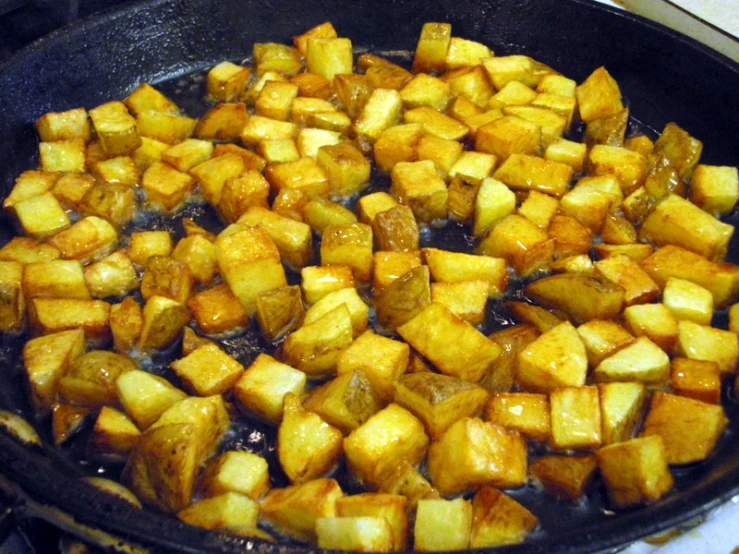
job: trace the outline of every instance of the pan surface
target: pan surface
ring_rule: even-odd
[[[140,82],[162,83],[204,69],[224,59],[239,60],[248,56],[253,42],[289,42],[292,36],[329,19],[342,36],[350,37],[357,48],[374,52],[412,51],[421,28],[426,21],[451,21],[454,35],[484,42],[498,55],[527,54],[580,82],[601,64],[614,76],[632,110],[632,117],[647,129],[657,131],[672,120],[705,143],[701,162],[726,166],[739,164],[739,112],[736,108],[739,66],[684,37],[642,19],[584,0],[425,0],[390,0],[386,2],[324,0],[221,1],[217,0],[162,0],[131,4],[42,39],[0,68],[0,196],[6,196],[17,174],[37,165],[37,140],[32,122],[48,110],[60,111],[81,106],[89,108],[108,100],[125,97]],[[56,453],[53,449],[26,448],[0,433],[0,471],[6,499],[31,515],[51,519],[60,525],[102,542],[98,531],[163,552],[242,552],[245,548],[273,553],[285,551],[306,552],[306,547],[269,545],[196,529],[155,513],[134,510],[78,481],[79,476],[96,471]],[[677,491],[652,506],[612,514],[600,498],[590,499],[587,504],[573,509],[524,490],[516,493],[552,532],[535,534],[526,544],[496,549],[495,553],[571,553],[602,552],[670,527],[713,508],[739,492],[739,406],[729,397],[724,402],[732,422],[715,454],[705,463],[676,470]],[[4,336],[0,348],[0,407],[28,415],[16,346]],[[0,245],[14,233],[7,219],[0,220]],[[729,258],[736,263],[738,244],[734,240]]]

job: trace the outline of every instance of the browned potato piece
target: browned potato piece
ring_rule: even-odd
[[[414,526],[414,549],[421,552],[436,551],[462,550],[469,547],[470,533],[473,520],[473,513],[471,503],[463,498],[457,498],[452,500],[440,499],[419,499]]]
[[[592,454],[581,456],[570,456],[552,455],[542,456],[533,461],[529,468],[533,477],[539,480],[545,491],[554,496],[576,503],[586,495],[597,470],[598,464],[596,456]]]
[[[251,528],[255,528],[259,514],[259,504],[248,496],[235,492],[227,492],[220,495],[196,501],[178,512],[176,517],[188,524],[207,529],[215,529],[232,526],[240,526]]]
[[[527,437],[540,442],[544,442],[550,439],[552,430],[549,399],[543,394],[516,392],[510,393],[498,393],[492,395],[485,406],[485,420],[513,429],[517,430]]]
[[[127,356],[104,350],[93,350],[78,357],[73,361],[65,374],[59,381],[59,395],[64,401],[81,406],[92,407],[100,407],[106,405],[114,405],[118,398],[116,386],[116,381],[121,374],[138,368],[136,363]]]
[[[204,469],[200,481],[199,490],[206,496],[216,496],[231,491],[240,493],[248,496],[255,500],[261,499],[271,487],[269,476],[269,467],[267,461],[259,455],[249,452],[230,450],[210,460]]]
[[[482,486],[472,499],[473,521],[470,540],[470,548],[484,548],[507,544],[513,544],[523,542],[527,535],[536,527],[538,520],[535,515],[508,495],[490,486]]]
[[[392,551],[401,552],[407,550],[409,524],[407,512],[408,500],[405,496],[398,494],[368,493],[360,493],[336,499],[336,514],[341,517],[377,517],[384,518],[389,524],[392,531],[393,541]]]
[[[378,323],[387,330],[394,330],[412,319],[431,303],[430,276],[428,267],[420,265],[411,269],[395,279],[381,291],[375,298],[375,306]]]
[[[125,414],[114,408],[107,406],[102,406],[94,425],[90,439],[87,446],[87,450],[90,455],[97,459],[120,461],[126,459],[140,437],[141,433],[134,423]]]
[[[479,384],[492,393],[508,392],[513,388],[518,365],[518,353],[537,337],[540,333],[531,325],[522,324],[509,327],[493,333],[488,337],[501,347],[501,354],[490,368]]]

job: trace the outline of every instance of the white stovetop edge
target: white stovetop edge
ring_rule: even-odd
[[[641,541],[634,544],[622,551],[622,554],[731,554],[733,550],[739,546],[739,496],[714,511],[705,522],[690,530],[685,531],[662,545],[654,545]],[[739,24],[739,0],[672,0],[684,8],[692,11],[706,20],[718,26],[721,21],[730,22],[734,25]],[[615,7],[623,7],[610,0],[598,0],[599,2]],[[724,25],[720,25],[733,34],[738,34],[736,26],[729,29]],[[693,6],[702,8],[693,10]]]

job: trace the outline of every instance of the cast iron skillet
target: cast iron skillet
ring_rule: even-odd
[[[0,197],[10,190],[15,175],[36,165],[37,140],[32,124],[42,113],[84,106],[89,108],[108,100],[123,97],[142,81],[156,83],[204,69],[223,59],[244,59],[255,41],[289,42],[292,36],[329,19],[356,47],[374,51],[411,51],[424,21],[450,21],[455,35],[485,42],[498,54],[525,53],[580,81],[602,64],[614,75],[632,109],[632,116],[647,129],[658,132],[668,121],[675,121],[705,143],[703,163],[730,165],[739,164],[739,112],[736,108],[739,66],[686,38],[637,17],[584,0],[389,0],[385,2],[326,0],[223,1],[219,0],[153,0],[126,6],[53,35],[33,45],[0,68]],[[61,527],[115,549],[131,550],[135,544],[160,552],[226,553],[253,550],[268,553],[309,551],[305,547],[271,545],[193,528],[158,514],[133,509],[77,480],[79,476],[96,470],[71,461],[50,448],[24,447],[0,432],[0,495],[19,516],[42,517]],[[677,491],[651,507],[610,514],[599,497],[578,510],[542,500],[528,490],[517,493],[554,533],[534,535],[526,544],[501,548],[496,553],[574,553],[602,552],[676,525],[713,508],[739,492],[739,406],[727,396],[725,405],[733,422],[715,455],[706,463],[676,471]],[[0,408],[30,415],[22,388],[21,370],[13,341],[3,336],[0,351]],[[0,221],[0,245],[14,233],[6,220]],[[731,260],[737,261],[737,241],[731,246]]]

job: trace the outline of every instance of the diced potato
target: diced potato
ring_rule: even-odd
[[[418,141],[415,146],[415,155],[419,161],[425,160],[429,160],[433,161],[442,178],[447,179],[454,166],[463,153],[463,145],[459,142],[430,135],[424,134]],[[481,154],[481,158],[477,159],[483,162],[477,168],[477,172],[484,172],[485,160],[489,160],[490,155],[478,153],[475,154]],[[470,173],[476,170],[470,167]]]
[[[560,324],[567,319],[562,312],[555,313],[536,305],[521,301],[507,301],[506,306],[512,313],[515,320],[521,323],[528,324],[534,327],[541,333],[549,331]]]
[[[575,172],[581,171],[584,165],[587,151],[585,144],[571,141],[564,139],[557,139],[549,143],[544,153],[544,158],[550,160],[571,166]]]
[[[569,184],[573,171],[571,166],[562,163],[524,154],[512,153],[495,172],[493,177],[503,182],[512,188],[520,190],[536,190],[559,197],[565,193]]]
[[[722,375],[733,374],[736,370],[739,357],[739,337],[730,331],[697,324],[691,321],[685,320],[678,322],[678,332],[677,353],[691,359],[714,361],[718,364]]]
[[[350,267],[346,265],[333,265],[308,266],[301,269],[301,286],[305,302],[309,306],[314,304],[328,294],[342,289],[354,286],[354,279],[352,271]]]
[[[515,193],[504,184],[496,179],[488,177],[482,180],[479,187],[475,202],[473,229],[474,236],[482,236],[497,221],[511,214],[515,211],[515,206],[516,202]]]
[[[279,251],[282,259],[289,265],[295,268],[301,268],[308,264],[313,254],[311,229],[307,224],[282,216],[261,206],[252,206],[240,217],[237,223],[246,226],[257,226],[264,229]]]
[[[122,296],[135,289],[139,284],[138,275],[132,261],[125,251],[120,250],[113,253],[99,261],[88,266],[84,270],[84,279],[93,297],[98,298],[104,298],[112,296]]]
[[[39,158],[41,170],[54,172],[56,171],[81,173],[85,171],[86,167],[85,155],[86,145],[84,139],[80,138],[75,138],[71,139],[50,142],[43,142],[39,143]]]
[[[375,142],[384,130],[398,123],[401,119],[402,105],[402,99],[396,90],[379,88],[372,91],[354,124],[354,128],[358,135],[371,143]]]
[[[671,361],[671,386],[676,394],[711,404],[719,404],[721,399],[721,373],[718,365],[715,361],[701,360],[693,360],[688,358],[676,357]]]
[[[343,438],[341,432],[327,423],[318,415],[305,410],[301,405],[299,398],[290,392],[285,395],[283,417],[278,430],[277,443],[277,452],[281,467],[292,483],[304,483],[320,477],[331,471],[337,464],[341,455]]]
[[[385,552],[393,550],[393,532],[387,520],[381,517],[360,516],[354,517],[342,517],[335,516],[316,519],[316,526],[317,544],[319,548],[365,552]]]
[[[392,531],[392,548],[387,549],[401,553],[407,549],[408,537],[408,519],[407,510],[408,500],[405,496],[398,494],[370,493],[361,493],[339,498],[336,502],[336,511],[338,517],[362,517],[381,518],[387,521]]]
[[[391,330],[409,321],[417,315],[427,306],[431,303],[430,278],[428,267],[419,265],[414,267],[402,275],[392,280],[375,298],[375,307],[378,323],[386,329]]]
[[[97,162],[92,166],[91,171],[98,180],[105,183],[114,184],[118,184],[132,187],[138,185],[140,181],[140,173],[132,157],[128,156],[118,156]]]
[[[620,90],[617,82],[608,72],[605,67],[600,67],[592,72],[584,82],[577,86],[575,93],[577,98],[580,115],[583,121],[587,123],[595,119],[609,116],[623,109]]]
[[[572,503],[579,503],[587,494],[595,476],[598,465],[597,458],[593,453],[580,456],[546,455],[537,458],[530,464],[530,474],[539,481],[546,492],[554,496],[568,501]]]
[[[183,328],[190,318],[190,314],[184,305],[172,299],[162,296],[152,296],[146,303],[143,309],[143,324],[139,340],[139,348],[146,350],[157,350],[164,349],[177,339]]]
[[[71,330],[63,331],[39,337],[33,338],[26,342],[23,349],[23,362],[27,381],[29,385],[31,400],[36,410],[42,413],[50,410],[56,398],[59,379],[67,372],[73,361],[83,354],[87,346],[84,333],[80,327]]]
[[[598,144],[619,147],[625,146],[624,142],[630,113],[629,108],[625,108],[610,115],[591,120],[587,124],[583,141],[590,148]],[[628,149],[634,151],[638,150]]]
[[[294,485],[284,488],[276,488],[271,490],[261,503],[261,519],[280,533],[305,542],[316,542],[316,521],[320,518],[336,516],[336,500],[344,495],[339,485],[334,479],[316,479],[306,483]]]
[[[252,115],[248,119],[240,134],[240,139],[243,144],[248,145],[256,145],[262,141],[266,140],[283,139],[293,139],[297,134],[298,130],[296,124],[291,122],[278,120],[257,115]]]
[[[554,249],[553,254],[555,258],[562,258],[577,255],[584,255],[588,253],[593,238],[593,234],[591,230],[576,219],[572,217],[564,215],[555,215],[552,219],[548,231],[549,238],[554,242]]]
[[[386,473],[395,469],[403,460],[414,466],[424,457],[429,440],[420,421],[408,411],[396,404],[391,404],[372,416],[344,440],[344,451],[351,473],[368,485],[378,485]]]
[[[452,283],[442,282],[431,283],[431,298],[432,302],[444,305],[455,315],[474,326],[482,324],[484,320],[490,286],[488,281],[481,280],[461,281]]]
[[[489,338],[498,344],[501,348],[501,354],[479,384],[492,393],[509,392],[513,387],[518,364],[518,353],[541,333],[532,325],[514,325],[491,334]]]
[[[165,256],[150,256],[147,260],[140,286],[142,298],[146,301],[154,296],[162,296],[176,301],[182,304],[186,303],[194,284],[193,276],[186,264]]]
[[[417,503],[420,499],[431,498],[440,498],[439,494],[419,471],[407,461],[402,461],[394,468],[392,468],[382,476],[381,481],[378,486],[378,490],[384,493],[401,495],[407,499],[408,503],[408,507],[410,511],[415,510]]]
[[[76,260],[54,260],[48,261],[33,262],[23,266],[17,262],[0,262],[0,279],[8,293],[9,303],[10,313],[14,311],[20,311],[21,319],[24,311],[24,298],[46,297],[51,298],[68,298],[91,299],[90,292],[85,281],[82,264]]]
[[[739,199],[739,171],[737,167],[723,166],[714,166],[699,164],[695,168],[691,178],[690,187],[690,200],[702,209],[718,217],[730,214]]]
[[[623,196],[617,179],[611,175],[601,175],[581,178],[573,189],[564,195],[561,200],[562,211],[566,215],[572,216],[595,232],[599,232],[609,214],[621,205]]]
[[[624,288],[624,305],[628,306],[653,301],[659,293],[659,287],[637,263],[625,256],[614,256],[594,263],[597,273]]]
[[[47,244],[39,242],[29,237],[21,236],[16,236],[0,248],[0,261],[4,261],[15,262],[25,264],[41,261],[49,261],[60,258],[60,253],[57,248]]]
[[[186,172],[193,167],[209,159],[213,153],[213,145],[210,141],[195,139],[187,139],[177,144],[170,147],[162,153],[162,160],[175,168],[181,172]]]
[[[141,370],[131,370],[120,375],[116,381],[117,395],[126,412],[133,420],[138,428],[145,429],[152,424],[170,407],[187,396],[183,391],[175,387],[163,378]]]
[[[556,72],[544,64],[524,55],[510,55],[508,56],[494,56],[483,60],[483,65],[491,81],[497,90],[502,89],[509,81],[519,81],[532,88],[536,88],[541,80],[548,75],[554,74]]]
[[[419,230],[412,208],[402,205],[379,213],[375,217],[371,225],[376,249],[382,251],[418,251],[419,237]]]
[[[138,342],[143,325],[143,317],[141,307],[135,299],[129,296],[123,299],[121,303],[111,305],[109,321],[113,340],[113,345],[116,350],[120,352],[130,352]]]
[[[108,406],[103,406],[100,411],[95,422],[87,447],[88,452],[95,458],[116,461],[125,460],[139,438],[141,433],[134,423],[123,413],[116,409]]]
[[[371,167],[369,162],[357,148],[346,142],[333,145],[326,145],[319,148],[317,153],[316,160],[326,173],[333,193],[342,196],[349,196],[361,190],[369,181]]]
[[[393,194],[412,209],[416,217],[421,221],[430,222],[436,219],[442,219],[446,217],[447,210],[446,206],[448,193],[445,183],[437,174],[433,162],[426,160],[417,162],[399,162],[393,168],[391,174],[391,194]]]
[[[249,68],[238,65],[228,61],[223,61],[209,70],[206,80],[206,86],[209,95],[216,100],[228,102],[239,98],[244,92],[246,84],[251,72]]]
[[[129,255],[133,262],[141,266],[145,265],[149,257],[154,256],[168,256],[171,254],[173,247],[172,237],[168,231],[142,231],[140,232],[133,232],[130,237],[129,248]]]
[[[653,503],[672,489],[674,481],[668,466],[665,447],[660,437],[652,436],[633,439],[604,447],[597,452],[599,470],[605,482],[609,498],[614,507],[623,509],[633,506]]]
[[[431,106],[438,110],[443,111],[446,109],[451,98],[449,84],[435,77],[425,73],[418,73],[400,90],[400,94],[406,108],[411,109],[426,105]]]
[[[437,551],[464,550],[470,546],[470,537],[473,521],[473,510],[470,502],[461,498],[452,500],[438,499],[419,499],[414,526],[414,550],[422,552]]]
[[[263,457],[250,452],[230,450],[210,460],[204,469],[201,477],[200,490],[206,497],[216,496],[228,492],[236,492],[247,496],[257,501],[266,494],[271,487],[269,476],[269,467],[267,462]]]
[[[430,247],[422,250],[423,255],[433,279],[439,282],[454,283],[475,280],[483,280],[489,283],[488,294],[492,297],[501,295],[504,291],[508,281],[508,277],[503,259],[484,255],[480,256],[456,252],[452,252]]]
[[[558,199],[535,190],[531,190],[528,194],[518,210],[518,214],[523,216],[543,230],[547,230],[553,217],[559,212],[560,204]]]
[[[122,374],[137,368],[136,363],[127,356],[104,350],[92,350],[74,359],[66,372],[59,380],[58,393],[61,400],[67,403],[94,408],[115,404],[117,399],[116,380]]]
[[[62,446],[65,442],[78,433],[93,409],[86,407],[82,407],[62,402],[57,402],[52,406],[51,428],[54,445],[58,448]]]
[[[262,335],[266,340],[274,342],[278,340],[301,325],[305,312],[302,302],[300,289],[297,285],[280,287],[262,292],[257,296],[256,311],[256,319]]]
[[[349,74],[353,73],[353,53],[351,40],[347,38],[329,37],[318,37],[314,36],[307,39],[307,47],[305,55],[308,71],[323,77],[331,81],[336,74]]]
[[[490,485],[502,488],[510,488],[522,486],[526,482],[527,456],[525,440],[517,431],[475,418],[468,417],[457,421],[436,441],[430,445],[428,459],[428,470],[432,482],[441,494],[448,495],[466,491],[481,485]]]
[[[602,145],[594,145],[590,151],[588,157],[588,164],[590,173],[597,176],[604,175],[614,175],[618,180],[624,195],[628,196],[638,189],[644,183],[646,162],[646,157],[640,153],[621,147]]]
[[[491,395],[485,407],[485,420],[516,430],[535,441],[544,442],[551,438],[551,424],[549,398],[543,394],[515,392],[513,393],[498,393]]]
[[[196,349],[183,358],[174,361],[169,365],[182,382],[184,388],[199,396],[209,396],[215,394],[221,394],[229,391],[244,372],[244,367],[237,361],[215,345],[206,345]]]
[[[624,323],[629,332],[636,337],[645,336],[669,354],[674,352],[678,337],[678,328],[677,321],[663,304],[638,304],[626,308],[623,313]]]
[[[552,259],[554,248],[554,241],[549,239],[547,234],[526,218],[517,214],[511,214],[497,221],[478,245],[477,249],[478,253],[493,257],[502,258],[519,274],[523,276],[532,274],[546,266]]]
[[[286,394],[291,393],[299,396],[303,393],[306,381],[305,373],[278,361],[266,354],[262,353],[258,355],[254,361],[246,370],[234,387],[234,394],[239,403],[247,410],[264,420],[276,426],[282,418],[284,398]]]
[[[489,108],[502,108],[506,106],[525,105],[530,104],[536,98],[537,93],[529,87],[519,81],[510,81],[504,86],[494,95],[490,99],[487,106]]]
[[[330,191],[330,182],[327,174],[313,158],[306,157],[288,162],[268,165],[265,171],[265,175],[275,193],[287,189],[297,189],[305,193],[309,199],[328,195]]]
[[[360,223],[352,223],[340,225],[330,225],[324,229],[323,237],[320,250],[321,265],[347,265],[351,267],[356,281],[361,282],[368,282],[371,277],[372,261],[373,257],[372,252],[373,240],[371,226]]]
[[[517,382],[525,389],[536,391],[547,392],[562,387],[578,387],[584,385],[587,369],[587,356],[585,347],[572,323],[564,322],[544,333],[529,344],[518,355],[518,370],[516,376]]]
[[[379,410],[381,406],[379,398],[372,388],[369,380],[362,370],[353,370],[352,372],[343,374],[313,390],[305,403],[306,409],[319,415],[328,423],[339,429],[342,433],[348,434],[363,424]]]
[[[638,239],[636,230],[633,224],[624,217],[616,215],[610,215],[605,218],[601,232],[604,241],[610,244],[617,245],[627,245],[635,243]]]
[[[226,492],[222,494],[194,502],[177,513],[177,518],[190,525],[207,529],[215,529],[232,526],[243,526],[248,528],[255,527],[259,516],[259,504],[248,496],[235,492]]]
[[[465,125],[450,117],[430,106],[423,106],[406,111],[403,115],[403,118],[406,123],[420,123],[426,134],[448,140],[461,140],[467,136],[469,132],[469,128]]]
[[[713,315],[713,297],[710,291],[690,281],[670,276],[666,281],[663,289],[662,302],[677,320],[689,320],[702,325],[710,325]]]
[[[638,381],[647,384],[661,384],[666,382],[669,377],[670,361],[666,353],[646,336],[642,336],[604,360],[595,369],[594,377],[599,382],[622,381]]]
[[[690,398],[657,391],[653,395],[651,405],[645,418],[640,436],[645,437],[658,435],[664,443],[665,457],[668,464],[684,464],[704,460],[712,453],[728,422],[722,406],[714,404],[709,404]]]
[[[232,143],[218,143],[214,145],[213,156],[216,157],[226,153],[232,153],[240,156],[244,164],[244,170],[255,170],[261,172],[266,166],[266,161],[260,156],[251,150],[244,148]]]
[[[445,67],[446,56],[451,42],[451,24],[445,23],[436,23],[430,22],[424,24],[422,29],[416,47],[412,67],[413,72],[441,72]]]
[[[373,275],[372,286],[373,290],[376,294],[389,285],[395,280],[414,268],[422,265],[421,251],[407,252],[381,251],[375,251],[373,258]]]
[[[24,282],[26,271],[22,263],[17,261],[0,261],[0,331],[11,333],[17,333],[23,330],[25,325],[25,309],[27,292],[24,293]],[[39,274],[34,281],[37,286],[40,280],[52,289],[56,288],[53,283],[49,283],[44,276]],[[40,262],[34,264],[42,264],[41,268],[52,262]],[[77,295],[85,293],[77,286]],[[72,273],[76,273],[76,268],[72,267]],[[78,280],[72,278],[72,283]],[[33,263],[26,267],[33,266]]]
[[[173,144],[181,141],[191,136],[197,124],[197,120],[184,115],[153,110],[148,110],[137,114],[136,121],[136,125],[141,136],[152,138],[169,144]]]
[[[538,520],[531,512],[511,497],[492,487],[482,486],[472,499],[473,521],[470,540],[470,548],[487,548],[507,544],[514,544],[523,542],[527,535],[536,527]]]
[[[487,46],[481,43],[458,37],[451,37],[445,60],[447,69],[455,69],[461,67],[480,65],[482,59],[491,57],[493,54]]]
[[[601,443],[601,411],[598,388],[594,386],[584,386],[557,389],[550,393],[551,416],[551,443],[554,448],[562,450],[576,449],[596,449]]]
[[[48,142],[78,138],[89,141],[91,134],[91,130],[87,112],[84,108],[80,107],[61,112],[47,112],[38,119],[35,124],[37,130],[42,141]]]
[[[475,135],[475,150],[492,154],[503,160],[514,154],[535,154],[539,152],[541,140],[541,127],[535,123],[514,115],[497,118],[479,128]]]
[[[294,100],[299,94],[299,88],[296,84],[286,81],[269,81],[265,83],[258,96],[255,103],[255,113],[261,116],[281,121],[288,121],[290,117],[292,104]]]
[[[218,208],[227,221],[235,222],[252,206],[267,208],[270,189],[269,183],[260,172],[254,169],[247,169],[238,176],[229,178],[224,182]]]
[[[503,107],[503,113],[507,116],[515,116],[534,123],[540,127],[541,131],[541,147],[545,149],[554,140],[562,137],[567,127],[567,118],[548,108],[533,105],[531,106],[511,106]]]
[[[110,339],[109,315],[110,305],[104,301],[62,298],[36,298],[30,300],[27,306],[30,329],[33,335],[45,335],[76,328],[82,328],[88,341],[95,346],[105,345]]]
[[[122,102],[112,101],[89,110],[89,115],[103,150],[107,156],[127,155],[133,153],[142,143],[136,120],[128,111],[127,107]]]
[[[18,202],[13,207],[20,226],[24,233],[37,240],[43,240],[68,228],[71,223],[68,216],[54,195],[50,191]]]
[[[48,242],[59,249],[63,258],[79,260],[84,264],[100,259],[112,251],[118,240],[118,234],[115,228],[107,221],[95,216],[88,216],[78,221],[68,228],[51,237]]]

